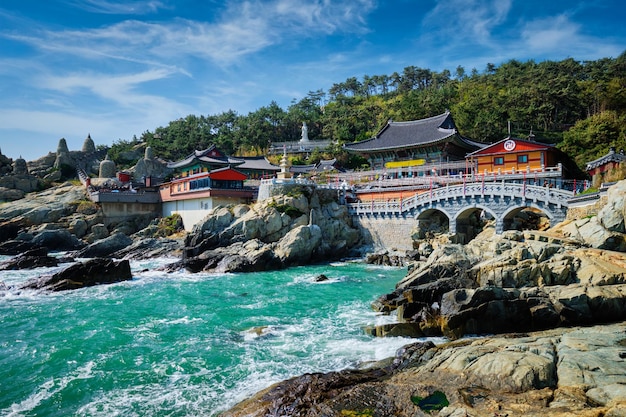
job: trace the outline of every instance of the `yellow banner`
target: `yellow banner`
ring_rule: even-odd
[[[425,159],[416,159],[418,160],[399,161],[389,162],[385,163],[385,167],[388,168],[398,168],[416,166],[420,166],[425,164]]]

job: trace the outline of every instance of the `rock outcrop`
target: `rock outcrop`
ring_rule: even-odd
[[[28,282],[19,288],[22,289],[32,289],[50,291],[60,291],[76,289],[97,285],[114,283],[132,279],[130,265],[128,260],[115,261],[111,259],[96,258],[83,262],[77,262],[51,276],[43,276]]]
[[[44,247],[51,251],[68,250],[77,250],[86,245],[81,239],[87,229],[102,222],[102,214],[93,203],[87,200],[84,187],[66,183],[38,193],[31,193],[18,201],[0,206],[0,254],[15,254],[38,247]]]
[[[467,334],[480,334],[540,330],[554,327],[601,323],[626,319],[626,258],[626,254],[617,252],[581,247],[573,242],[539,232],[506,232],[498,237],[491,231],[486,231],[467,245],[434,243],[435,248],[426,260],[418,263],[397,286],[394,292],[382,296],[372,305],[375,310],[385,313],[396,312],[399,326],[390,323],[370,331],[378,336],[406,334],[411,336],[440,335],[457,338]]]
[[[527,334],[511,334],[506,336],[458,341],[437,346],[429,342],[405,346],[390,360],[359,370],[349,370],[324,374],[308,374],[278,383],[223,413],[221,417],[302,416],[429,416],[434,410],[438,416],[468,416],[479,417],[512,416],[622,416],[626,414],[626,323],[587,328],[570,328]]]
[[[27,250],[15,257],[3,262],[0,262],[0,270],[11,270],[32,269],[42,267],[56,267],[59,263],[59,259],[48,255],[48,250],[45,248],[35,248],[37,249]]]
[[[626,180],[610,188],[606,206],[595,216],[558,225],[547,232],[531,231],[509,231],[496,236],[492,229],[487,229],[467,245],[453,244],[443,236],[428,243],[418,245],[418,253],[423,260],[415,262],[404,279],[398,283],[394,292],[382,296],[372,305],[375,310],[385,313],[395,312],[399,322],[371,329],[371,333],[379,336],[392,335],[443,335],[454,338],[469,334],[479,334],[541,330],[556,327],[602,323],[626,319],[626,253],[606,249],[623,249]]]
[[[199,223],[187,237],[182,264],[188,270],[194,272],[201,271],[238,272],[277,269],[292,265],[337,259],[347,255],[360,244],[360,234],[357,228],[353,227],[351,218],[346,207],[337,203],[336,192],[303,186],[287,195],[274,197],[250,206],[241,205],[215,208],[201,223]]]
[[[604,207],[600,209],[596,216],[589,216],[582,219],[578,219],[565,222],[553,228],[553,232],[575,240],[585,245],[596,248],[618,251],[622,252],[626,251],[626,228],[625,224],[626,214],[626,180],[623,180],[610,187],[607,192],[607,202]]]

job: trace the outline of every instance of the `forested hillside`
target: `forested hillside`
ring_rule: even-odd
[[[304,98],[283,109],[275,101],[244,116],[232,110],[216,115],[190,115],[126,141],[121,139],[111,148],[111,155],[115,160],[126,150],[145,141],[164,159],[175,160],[213,144],[231,155],[263,155],[271,142],[295,141],[300,139],[302,121],[309,126],[309,138],[331,140],[337,144],[325,152],[312,155],[313,162],[322,157],[337,157],[346,167],[357,167],[364,162],[341,151],[341,144],[370,138],[390,119],[397,121],[415,120],[440,114],[447,109],[451,111],[461,134],[474,140],[489,143],[506,137],[510,121],[513,136],[526,137],[532,132],[536,140],[556,144],[576,160],[581,167],[588,161],[605,154],[611,145],[621,149],[626,148],[626,51],[618,57],[581,62],[571,58],[562,61],[524,62],[512,60],[498,66],[488,63],[483,71],[473,69],[468,72],[461,66],[452,71],[437,72],[412,66],[392,75],[365,75],[360,79],[353,77],[331,86],[327,92],[322,90],[312,91]]]

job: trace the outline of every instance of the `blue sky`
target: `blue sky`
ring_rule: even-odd
[[[231,109],[243,115],[276,101],[284,109],[311,91],[328,88],[353,76],[390,74],[411,65],[438,71],[448,69],[454,74],[456,66],[483,71],[487,63],[500,64],[509,60],[590,60],[619,56],[626,48],[626,6],[622,0],[388,0],[269,0],[265,1],[161,0],[1,0],[0,5],[0,149],[6,156],[31,160],[55,151],[60,138],[65,138],[71,151],[80,149],[88,133],[98,145],[109,145],[120,139],[128,140],[189,114],[202,115],[217,114]]]

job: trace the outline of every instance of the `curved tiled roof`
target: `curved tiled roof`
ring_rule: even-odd
[[[261,156],[262,157],[242,157],[243,164],[237,166],[237,169],[261,170],[272,171],[280,171],[281,167],[271,164],[265,157]]]
[[[480,147],[481,145],[468,140],[459,135],[452,117],[448,111],[440,115],[415,121],[399,122],[389,121],[387,125],[373,138],[359,142],[346,144],[343,146],[346,150],[359,152],[378,151],[404,148],[437,143],[454,136],[454,139],[468,147],[473,148]]]
[[[626,154],[625,156],[622,150],[620,153],[616,153],[614,148],[611,148],[609,153],[597,159],[587,163],[586,171],[589,171],[603,165],[613,162],[626,162]]]
[[[237,165],[245,163],[243,159],[223,156],[221,152],[213,145],[205,150],[196,150],[185,158],[175,162],[171,162],[167,164],[167,168],[173,169],[182,168],[190,165],[197,161],[215,165]],[[212,154],[215,154],[219,156],[209,156]]]

